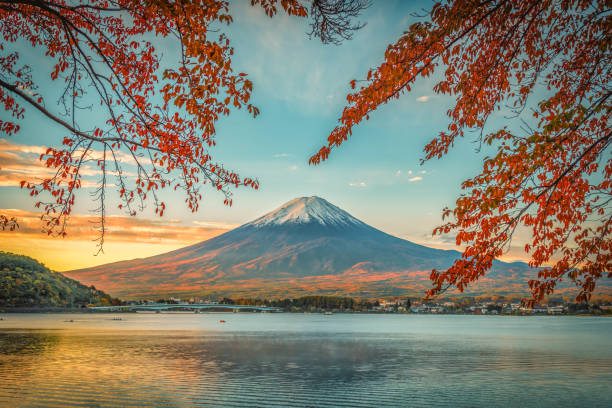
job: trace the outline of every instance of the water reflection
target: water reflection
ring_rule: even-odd
[[[0,331],[0,354],[8,355],[31,354],[38,354],[43,353],[57,344],[59,340],[59,336],[51,333],[29,332],[25,332],[17,330],[7,330],[3,331]],[[2,359],[0,359],[0,364],[2,363]]]
[[[612,359],[608,353],[595,350],[576,354],[566,343],[565,350],[558,345],[546,351],[536,339],[513,336],[462,337],[389,332],[385,333],[384,321],[377,329],[378,333],[348,333],[344,335],[324,330],[303,332],[274,331],[214,332],[188,331],[103,331],[71,330],[39,332],[0,330],[0,405],[15,406],[267,406],[467,406],[471,407],[512,406],[611,406],[612,392],[610,388]],[[568,326],[567,336],[573,336]]]

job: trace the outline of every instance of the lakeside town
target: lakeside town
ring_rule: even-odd
[[[507,315],[612,315],[612,303],[575,303],[559,301],[535,305],[531,307],[524,305],[520,302],[472,301],[469,297],[458,300],[448,300],[437,302],[428,302],[406,298],[381,299],[373,300],[357,300],[347,297],[319,296],[305,296],[300,298],[290,299],[263,299],[240,298],[236,299],[224,298],[217,300],[204,300],[197,298],[182,299],[173,297],[168,299],[129,301],[124,303],[125,306],[160,305],[174,305],[173,310],[196,310],[195,306],[207,306],[207,310],[215,310],[215,304],[221,309],[226,310],[232,306],[239,306],[234,312],[251,311],[264,311],[268,308],[273,308],[277,311],[299,313],[357,313],[444,314]]]

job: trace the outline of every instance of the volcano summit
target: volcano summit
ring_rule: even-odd
[[[277,209],[237,228],[214,238],[177,250],[152,257],[114,263],[68,272],[68,276],[126,299],[166,296],[200,296],[290,297],[310,294],[347,295],[358,297],[369,297],[412,294],[419,297],[429,285],[429,274],[432,268],[442,269],[449,266],[460,253],[426,247],[387,234],[368,225],[320,197],[313,196],[293,199]],[[517,293],[525,291],[530,270],[526,264],[496,262],[493,271],[474,288],[477,292]]]

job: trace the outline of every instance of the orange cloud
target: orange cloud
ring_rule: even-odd
[[[12,144],[3,139],[0,139],[0,186],[19,186],[20,180],[27,180],[36,181],[53,175],[52,169],[46,168],[38,159],[39,155],[44,153],[44,148],[37,146],[28,146]]]
[[[67,270],[81,268],[138,257],[144,257],[166,252],[209,239],[228,231],[233,225],[199,222],[207,226],[193,225],[185,225],[182,221],[167,219],[147,219],[124,216],[107,216],[104,253],[94,257],[97,249],[95,240],[98,236],[96,229],[98,218],[93,216],[72,215],[69,221],[67,238],[48,237],[41,232],[40,214],[23,210],[9,209],[0,209],[0,213],[18,219],[19,227],[17,231],[0,233],[0,250],[24,254],[40,260],[54,270]]]
[[[5,186],[18,187],[23,180],[35,183],[41,182],[43,179],[52,177],[55,173],[55,169],[46,167],[39,159],[41,154],[45,154],[47,150],[46,146],[26,145],[14,143],[5,139],[0,139],[0,187]],[[85,164],[81,166],[80,172],[81,176],[90,178],[102,175],[101,171],[95,166]],[[134,158],[128,153],[117,151],[114,155],[120,163],[127,164],[135,164]],[[86,156],[85,162],[95,162],[103,158],[103,153],[95,150],[90,150]],[[96,180],[85,179],[81,183],[82,187],[97,187]],[[139,158],[139,161],[144,164],[150,163],[150,159]],[[133,177],[135,174],[123,171],[123,175],[127,177]],[[79,150],[74,154],[79,155]]]

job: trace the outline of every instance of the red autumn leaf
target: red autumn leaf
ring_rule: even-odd
[[[481,173],[463,183],[464,192],[453,209],[444,210],[445,224],[434,230],[434,234],[456,233],[457,244],[464,246],[462,257],[447,270],[431,272],[433,286],[427,293],[430,298],[453,286],[462,291],[489,271],[493,261],[509,249],[516,227],[530,231],[530,242],[524,247],[537,277],[529,283],[532,297],[527,303],[536,302],[553,293],[559,282],[567,279],[578,287],[577,301],[588,301],[600,277],[612,278],[612,167],[611,144],[612,87],[611,44],[612,19],[607,0],[580,1],[526,0],[485,1],[451,0],[433,5],[428,21],[413,24],[386,52],[380,66],[368,72],[365,86],[347,96],[348,104],[343,111],[337,126],[329,135],[327,144],[309,159],[309,163],[318,164],[327,159],[331,151],[349,138],[354,127],[379,107],[408,92],[419,78],[430,76],[436,68],[443,67],[442,78],[433,88],[436,93],[454,96],[456,102],[448,112],[450,133],[442,132],[425,146],[425,160],[444,157],[466,130],[476,130],[481,142],[497,149],[496,155],[485,161]],[[527,133],[516,134],[505,128],[487,133],[485,124],[492,113],[509,105],[515,115],[539,119],[539,123],[527,123]],[[531,106],[536,87],[543,85],[547,98]],[[355,79],[349,84],[355,88]]]

